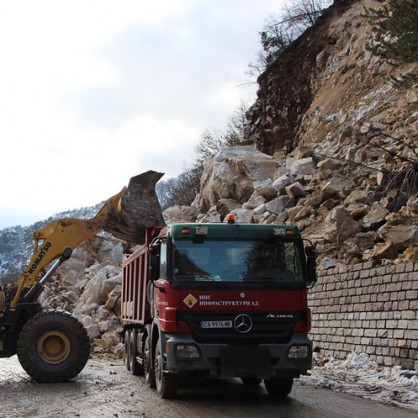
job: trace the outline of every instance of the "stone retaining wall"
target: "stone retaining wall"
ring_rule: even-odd
[[[401,264],[373,267],[372,261],[359,264],[318,271],[318,282],[310,292],[309,297],[312,314],[312,327],[311,336],[314,348],[318,346],[323,354],[337,358],[343,358],[352,351],[368,353],[372,359],[381,364],[389,366],[398,365],[410,369],[418,369],[418,263],[409,262]]]

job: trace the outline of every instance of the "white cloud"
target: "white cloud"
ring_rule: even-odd
[[[248,90],[240,88],[247,66],[259,48],[258,33],[268,15],[279,7],[278,1],[262,0],[255,2],[236,0],[155,0],[151,2],[138,0],[71,0],[16,0],[0,3],[0,52],[2,59],[0,70],[0,133],[2,145],[0,219],[0,228],[16,224],[28,224],[63,210],[94,204],[112,195],[128,183],[130,177],[148,169],[167,172],[166,177],[176,176],[193,156],[193,147],[205,129],[222,126],[241,99],[255,92],[255,86]]]

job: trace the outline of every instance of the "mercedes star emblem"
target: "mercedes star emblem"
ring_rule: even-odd
[[[237,316],[236,316],[234,320],[234,328],[240,333],[248,333],[252,328],[253,323],[251,317],[245,314],[241,314]]]

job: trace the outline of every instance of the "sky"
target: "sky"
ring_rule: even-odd
[[[148,170],[154,170],[166,173],[163,179],[177,176],[193,158],[193,149],[206,129],[222,129],[242,101],[250,104],[254,103],[257,83],[248,83],[248,65],[256,61],[256,55],[260,50],[259,33],[270,16],[280,13],[284,0],[31,0],[0,1],[0,136],[1,140],[0,187],[0,229],[16,225],[26,226],[62,211],[94,205],[117,193],[134,176]]]

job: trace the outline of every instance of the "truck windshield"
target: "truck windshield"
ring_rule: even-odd
[[[198,243],[186,240],[177,240],[173,242],[174,256],[174,280],[179,281],[217,281],[228,282],[251,281],[303,281],[303,273],[299,248],[294,241],[264,240],[208,240]]]

